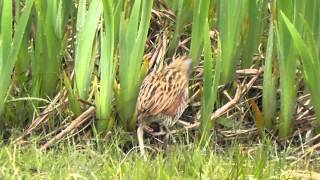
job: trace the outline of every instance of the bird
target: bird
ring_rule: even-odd
[[[150,73],[146,76],[141,84],[137,100],[136,109],[136,114],[138,123],[137,136],[141,155],[145,157],[144,144],[143,139],[144,129],[148,129],[149,125],[152,123],[158,123],[161,127],[165,127],[167,134],[170,134],[169,128],[173,126],[180,117],[187,106],[189,81],[190,76],[192,71],[192,59],[187,56],[182,56],[177,58],[171,63],[160,71]]]

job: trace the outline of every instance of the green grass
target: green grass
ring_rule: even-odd
[[[88,108],[87,104],[96,105],[96,124],[98,132],[105,132],[117,125],[128,130],[135,130],[137,121],[135,111],[136,102],[141,82],[148,72],[154,72],[160,64],[168,64],[175,56],[188,55],[193,58],[194,72],[191,78],[190,95],[198,103],[205,98],[199,108],[195,108],[189,103],[189,109],[192,114],[201,114],[201,129],[209,129],[207,121],[214,111],[230,101],[221,92],[221,88],[217,89],[210,87],[235,85],[242,77],[237,75],[236,70],[251,67],[264,70],[264,75],[260,76],[253,87],[264,86],[262,104],[257,96],[261,93],[251,88],[242,99],[257,97],[258,111],[264,106],[262,120],[269,129],[278,129],[281,137],[289,136],[298,129],[294,126],[296,117],[316,114],[317,120],[315,128],[320,129],[320,104],[317,97],[320,91],[318,69],[319,65],[320,27],[319,14],[320,4],[317,0],[303,1],[295,0],[291,1],[241,0],[231,3],[221,0],[181,0],[173,3],[168,0],[156,1],[145,0],[117,1],[82,0],[72,1],[54,0],[50,1],[32,0],[17,1],[5,0],[0,3],[0,128],[26,128],[43,110],[47,104],[34,100],[40,98],[49,101],[66,89],[68,94],[67,108],[58,108],[50,113],[50,125],[52,129],[60,127],[62,122],[72,113],[78,116]],[[309,93],[314,111],[308,111],[311,106],[300,111],[302,106],[296,100]],[[231,96],[235,90],[235,86],[226,89]],[[215,66],[219,55],[222,60],[219,67]],[[220,80],[212,84],[218,74]],[[248,105],[243,112],[251,112]],[[249,113],[245,116],[251,118]],[[284,15],[288,20],[284,20]]]
[[[270,141],[264,140],[266,144],[252,143],[247,147],[236,140],[226,147],[218,145],[211,145],[203,149],[199,149],[190,144],[179,143],[174,145],[170,145],[167,155],[160,148],[160,153],[153,153],[149,150],[148,160],[144,161],[136,147],[131,148],[124,147],[123,144],[136,145],[135,138],[127,133],[114,133],[109,135],[98,143],[82,143],[82,145],[63,144],[45,152],[40,152],[34,143],[26,146],[22,146],[10,144],[3,146],[0,150],[0,178],[9,179],[14,179],[18,177],[25,179],[30,179],[31,177],[35,179],[59,179],[63,178],[72,179],[120,179],[186,179],[247,179],[251,178],[260,179],[278,179],[282,178],[291,171],[298,171],[315,172],[319,165],[320,158],[313,165],[307,160],[303,160],[294,165],[289,165],[294,161],[290,160],[286,160],[291,150],[289,147],[277,152]],[[156,148],[153,144],[152,148]],[[126,148],[126,152],[122,151]]]

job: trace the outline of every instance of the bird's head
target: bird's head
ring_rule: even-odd
[[[180,71],[184,73],[188,76],[191,74],[192,70],[192,59],[186,56],[183,56],[178,58],[169,65],[170,68],[174,68],[179,70]]]

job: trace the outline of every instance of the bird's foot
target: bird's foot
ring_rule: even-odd
[[[154,133],[154,129],[146,125],[143,125],[143,129],[148,133],[150,134]]]
[[[166,131],[165,132],[163,128],[161,125],[159,131],[155,132],[152,132],[151,135],[154,136],[162,136],[167,134]]]

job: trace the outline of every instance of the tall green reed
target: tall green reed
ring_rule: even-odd
[[[281,90],[280,99],[280,116],[279,133],[281,137],[286,137],[292,132],[293,128],[293,123],[296,101],[296,83],[295,85],[297,62],[296,55],[296,51],[293,44],[290,33],[287,28],[283,20],[279,15],[281,10],[293,21],[296,16],[294,10],[294,1],[276,1],[277,11],[278,16],[277,17],[276,29],[277,31],[277,42],[278,56],[280,71],[280,92]]]
[[[199,62],[203,49],[203,33],[205,30],[206,18],[207,20],[210,3],[210,0],[199,0],[198,3],[195,3],[195,8],[193,11],[192,30],[192,31],[191,38],[192,36],[190,51],[193,63],[193,65],[197,65]]]
[[[213,66],[212,49],[211,40],[209,34],[209,28],[208,21],[206,21],[204,35],[204,74],[203,91],[203,95],[201,98],[201,108],[200,112],[201,112],[200,124],[201,136],[199,144],[202,144],[208,140],[209,131],[210,131],[215,123],[211,120],[211,116],[213,108],[217,98],[218,90],[218,86],[220,81],[221,67],[222,60],[221,57],[221,46],[219,38],[218,41],[218,54],[216,60],[216,64],[214,68],[215,70],[214,75],[212,72]]]
[[[240,38],[242,27],[244,13],[246,1],[242,0],[234,1],[232,4],[228,1],[222,0],[218,1],[218,26],[220,35],[221,45],[221,54],[223,61],[221,68],[222,68],[221,73],[221,82],[224,83],[230,82],[235,76],[236,65],[239,63],[239,47],[241,43]]]
[[[65,50],[67,41],[68,33],[66,30],[66,26],[70,12],[72,12],[72,1],[54,0],[49,1],[35,0],[35,14],[36,12],[35,29],[36,33],[35,40],[35,45],[33,57],[31,61],[32,68],[33,90],[33,95],[42,97],[45,96],[53,96],[58,90],[57,86],[61,70],[60,71],[63,54]]]
[[[77,91],[80,98],[85,99],[87,98],[94,66],[95,56],[97,52],[95,48],[97,42],[94,41],[95,39],[98,25],[102,11],[102,2],[99,0],[94,0],[90,1],[89,9],[86,11],[86,0],[80,0],[79,3],[76,28],[77,32],[76,48],[75,55],[75,79]]]
[[[3,3],[1,22],[0,50],[0,82],[1,80],[0,87],[0,116],[2,115],[5,103],[6,98],[11,81],[11,77],[15,63],[16,63],[19,51],[25,31],[28,21],[34,0],[26,0],[26,3],[22,13],[17,22],[15,26],[15,32],[13,32],[12,21],[13,21],[12,10],[12,0],[4,0]]]
[[[124,11],[122,14],[120,22],[119,47],[120,58],[119,69],[120,90],[120,94],[117,105],[118,112],[123,126],[131,130],[135,128],[136,120],[134,114],[136,104],[136,100],[140,84],[145,74],[140,74],[141,65],[143,57],[145,42],[146,42],[149,25],[151,14],[152,5],[153,1],[145,0],[135,0],[129,17],[125,17]]]
[[[251,66],[252,64],[253,54],[257,51],[259,43],[260,43],[261,37],[263,30],[264,21],[264,17],[267,7],[267,0],[248,0],[247,2],[248,4],[244,7],[247,8],[247,13],[245,13],[244,22],[243,27],[244,25],[244,31],[243,33],[245,37],[244,38],[242,58],[242,65],[247,68]]]
[[[175,51],[179,41],[180,36],[184,29],[184,27],[189,21],[190,18],[191,20],[194,4],[192,0],[179,0],[181,1],[177,1],[178,6],[177,4],[176,12],[177,16],[176,17],[175,30],[172,38],[170,41],[170,43],[168,49],[168,57],[172,57],[172,56]]]
[[[320,92],[320,86],[319,82],[320,77],[320,73],[319,69],[320,65],[320,49],[320,36],[319,38],[320,22],[319,18],[320,12],[320,5],[319,1],[314,0],[305,2],[295,7],[299,9],[297,15],[298,20],[295,21],[300,23],[298,24],[289,19],[286,14],[282,11],[280,11],[281,16],[280,17],[283,21],[288,29],[292,38],[293,42],[302,63],[302,68],[305,82],[309,91],[311,95],[311,100],[314,107],[317,119],[315,122],[318,132],[320,132],[320,102],[318,96]]]
[[[119,30],[115,25],[115,14],[116,14],[112,0],[108,1],[103,1],[103,7],[104,23],[105,29],[104,27],[104,32],[101,32],[101,40],[100,38],[101,46],[101,50],[100,67],[99,65],[100,71],[100,89],[96,93],[96,98],[95,96],[96,104],[97,128],[99,132],[106,129],[110,129],[114,121],[110,116],[112,109],[113,93],[113,89],[112,89],[115,76],[115,70],[116,64],[114,61],[114,54],[115,48],[118,44],[115,44],[115,32]]]
[[[263,120],[262,124],[263,128],[271,129],[273,127],[276,115],[276,84],[277,80],[275,74],[273,73],[274,57],[273,55],[274,51],[274,28],[273,23],[274,23],[272,18],[271,16],[270,21],[268,36],[267,48],[266,53],[264,69],[263,88],[262,102],[263,114]]]

